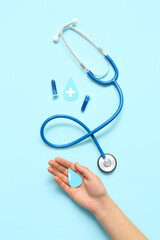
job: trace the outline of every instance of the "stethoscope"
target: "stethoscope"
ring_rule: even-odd
[[[68,115],[62,114],[57,114],[50,117],[45,120],[42,125],[40,130],[40,134],[43,141],[48,145],[55,148],[66,148],[74,145],[88,138],[88,137],[92,137],[92,138],[100,153],[101,154],[97,162],[98,166],[102,171],[107,173],[111,172],[116,168],[117,164],[116,158],[112,155],[107,153],[105,154],[102,149],[94,134],[99,131],[113,121],[117,116],[120,112],[123,106],[123,94],[121,89],[118,83],[117,82],[118,74],[118,70],[113,60],[107,55],[103,52],[103,50],[94,43],[86,36],[74,27],[70,25],[72,25],[77,23],[77,19],[74,19],[72,22],[64,26],[56,37],[54,37],[54,42],[58,42],[59,38],[60,35],[69,50],[79,63],[81,67],[85,70],[89,77],[96,82],[103,85],[114,85],[118,92],[120,101],[119,100],[119,105],[115,113],[107,120],[103,123],[97,127],[95,129],[91,130],[82,122],[78,119]],[[114,77],[110,80],[106,81],[103,81],[100,79],[107,75],[108,71],[104,74],[99,76],[94,74],[89,70],[86,67],[77,57],[73,52],[64,38],[63,33],[64,29],[67,29],[65,28],[69,28],[73,30],[79,34],[96,47],[105,58],[108,62],[113,68],[115,73]],[[44,129],[48,122],[52,120],[58,118],[62,118],[69,119],[77,123],[85,129],[87,133],[81,137],[69,143],[59,145],[49,142],[46,138],[44,134]]]

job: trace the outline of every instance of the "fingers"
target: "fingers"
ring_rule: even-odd
[[[50,166],[56,169],[60,172],[67,176],[68,176],[68,169],[62,166],[55,161],[51,160],[50,159],[49,164]]]
[[[66,184],[68,184],[68,180],[67,176],[66,176],[63,174],[57,171],[51,167],[49,167],[48,170],[49,172],[55,176],[56,176],[60,179]]]
[[[51,160],[49,162],[52,168],[48,168],[48,171],[54,175],[55,176],[57,176],[63,181],[67,184],[68,184],[68,179],[65,177],[68,177],[68,168],[72,169],[73,171],[77,171],[81,174],[88,179],[92,177],[93,173],[87,168],[83,166],[82,167],[79,163],[75,163],[75,164],[62,158],[56,156],[55,161]],[[57,169],[58,171],[58,172],[56,171]],[[53,169],[54,168],[56,169]]]
[[[56,157],[55,160],[57,163],[66,168],[69,168],[73,170],[74,172],[76,170],[74,165],[75,164],[71,162],[59,157]]]
[[[54,179],[57,184],[67,193],[70,194],[70,187],[62,181],[59,177],[55,176]]]
[[[82,174],[82,175],[88,179],[90,179],[91,178],[93,173],[87,168],[83,166],[82,166],[77,162],[76,161],[75,166],[76,170]]]

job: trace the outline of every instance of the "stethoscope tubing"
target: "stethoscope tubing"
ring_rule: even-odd
[[[122,109],[124,100],[122,91],[118,83],[117,84],[118,73],[119,75],[118,70],[113,60],[107,55],[106,54],[105,58],[109,61],[113,68],[115,72],[115,74],[113,78],[111,80],[107,81],[103,81],[100,79],[96,78],[92,72],[90,71],[87,72],[88,76],[94,80],[96,82],[100,84],[105,85],[113,84],[118,92],[119,96],[119,105],[117,109],[113,115],[107,120],[103,123],[99,125],[99,126],[92,130],[91,130],[81,121],[80,120],[69,115],[63,114],[57,114],[50,117],[45,120],[42,125],[40,130],[40,134],[43,141],[48,145],[55,148],[66,148],[74,145],[88,138],[88,137],[92,137],[93,140],[99,151],[104,159],[105,159],[105,154],[102,149],[97,139],[94,135],[95,133],[99,131],[110,123],[117,117],[121,110]],[[60,145],[49,142],[46,138],[44,134],[44,130],[47,123],[54,119],[58,119],[56,118],[63,118],[71,120],[77,123],[84,128],[87,132],[88,133],[84,135],[69,143],[64,144],[60,144]]]

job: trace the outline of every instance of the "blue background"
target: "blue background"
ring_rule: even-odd
[[[160,1],[156,0],[148,1],[126,1],[108,1],[104,0],[94,1],[52,0],[0,1],[0,139],[0,238],[4,240],[14,239],[18,240],[39,239],[109,239],[104,230],[89,212],[76,204],[54,183],[53,178],[47,171],[48,161],[59,155],[73,162],[77,161],[81,164],[86,166],[101,178],[109,194],[131,220],[152,240],[160,239],[159,226],[160,204],[160,163],[159,159],[160,153],[159,141],[160,131],[159,125],[160,119],[160,96],[159,92],[160,82],[159,76],[160,36],[159,28],[160,20]],[[116,156],[118,163],[116,171],[110,175],[103,174],[97,167],[98,151],[90,139],[69,149],[58,150],[50,148],[43,143],[39,134],[39,130],[42,123],[47,117],[57,113],[65,113],[81,119],[92,129],[107,119],[116,110],[118,103],[118,96],[113,86],[107,87],[98,86],[89,79],[69,52],[61,39],[57,45],[52,42],[53,38],[64,24],[70,22],[73,18],[77,18],[79,22],[77,27],[113,58],[117,65],[120,73],[118,81],[123,90],[125,98],[124,107],[119,117],[110,125],[96,135],[104,151],[111,153]],[[65,37],[85,65],[98,73],[103,73],[107,66],[102,56],[84,40],[71,31],[66,31]],[[66,120],[55,121],[55,125],[46,130],[47,137],[56,143],[66,143],[84,134],[84,130]],[[79,91],[79,99],[74,102],[68,102],[63,99],[63,90],[70,77],[72,77]],[[52,97],[50,82],[52,78],[56,79],[59,98],[54,101]],[[85,94],[89,94],[91,99],[84,114],[79,111]]]

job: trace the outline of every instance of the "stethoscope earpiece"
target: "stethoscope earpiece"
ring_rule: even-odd
[[[59,36],[57,34],[53,39],[53,40],[56,44],[59,40]]]
[[[72,20],[72,24],[77,24],[78,20],[76,18]]]
[[[62,33],[64,28],[68,27],[73,24],[74,25],[76,25],[78,21],[76,18],[72,20],[72,22],[64,26],[61,31],[60,31],[58,35],[56,35],[53,39],[53,40],[56,44],[59,40],[59,36],[60,34],[63,35],[63,33]]]

